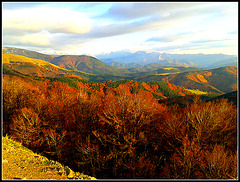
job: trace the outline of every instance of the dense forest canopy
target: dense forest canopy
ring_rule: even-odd
[[[147,178],[151,179],[178,178],[189,178],[193,179],[208,178],[237,178],[237,107],[226,99],[217,100],[209,102],[200,101],[200,97],[196,96],[192,104],[178,105],[180,104],[169,105],[162,103],[153,95],[154,91],[164,98],[170,96],[155,90],[170,88],[164,83],[142,83],[140,87],[135,81],[108,82],[103,85],[77,79],[69,81],[65,79],[36,78],[27,76],[20,76],[5,74],[3,78],[3,126],[4,135],[8,134],[34,151],[59,161],[71,167],[76,171],[81,171],[97,178]],[[180,89],[175,86],[175,90]],[[174,93],[184,93],[179,91]]]

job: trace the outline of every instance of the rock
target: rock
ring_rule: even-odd
[[[70,178],[74,178],[75,174],[68,166],[65,166],[64,168],[66,172],[67,177]]]

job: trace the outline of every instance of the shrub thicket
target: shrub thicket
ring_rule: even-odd
[[[226,100],[215,101],[206,103],[196,99],[194,103],[184,107],[175,106],[170,107],[159,104],[152,94],[147,95],[143,90],[131,91],[126,87],[116,88],[113,93],[110,89],[105,95],[88,94],[82,89],[71,87],[66,83],[58,82],[36,81],[29,83],[16,77],[4,76],[3,93],[4,134],[8,134],[28,147],[69,166],[73,169],[100,178],[159,178],[212,179],[230,179],[237,178],[237,108]]]

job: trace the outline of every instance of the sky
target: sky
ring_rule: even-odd
[[[140,51],[181,54],[196,54],[200,53],[207,54],[221,54],[238,55],[238,2],[132,2],[21,2],[2,2],[2,46],[21,48],[36,51],[47,54],[70,54],[80,55],[84,54],[93,56],[118,51],[128,51],[133,52]]]

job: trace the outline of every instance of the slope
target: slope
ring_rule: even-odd
[[[113,66],[110,66],[95,58],[90,56],[84,55],[61,55],[63,56],[55,55],[50,55],[39,53],[35,51],[31,51],[24,49],[8,47],[3,47],[3,53],[7,53],[9,54],[25,56],[25,57],[37,59],[46,61],[65,69],[75,71],[80,71],[92,74],[121,74],[126,71],[122,68],[117,68]]]
[[[70,76],[75,77],[82,78],[79,76],[75,75],[71,73],[67,70],[59,67],[46,61],[45,61],[38,59],[29,58],[24,56],[16,55],[5,53],[3,53],[2,58],[3,63],[3,67],[5,67],[5,69],[12,70],[16,72],[24,74],[24,75],[28,75],[42,77],[67,77],[65,76],[72,77]]]
[[[7,136],[4,136],[2,142],[3,146],[2,147],[3,158],[2,175],[3,179],[7,180],[12,179],[96,179],[96,178],[89,176],[83,174],[78,172],[73,172],[68,166],[64,166],[61,164],[55,161],[47,159],[47,158],[35,153],[22,145],[22,144],[13,140]]]
[[[175,85],[187,88],[196,90],[197,89],[202,91],[220,93],[226,92],[225,93],[233,91],[237,89],[237,67],[233,66],[229,66],[227,67],[223,67],[209,70],[201,71],[194,71],[179,73],[160,74],[156,75],[148,75],[136,77],[135,76],[134,80],[141,81],[145,81],[149,80],[160,81],[168,82]]]
[[[76,70],[92,74],[120,74],[125,70],[121,68],[115,68],[117,67],[110,66],[95,58],[90,56],[82,55],[62,55],[64,56],[54,57],[54,59],[50,62],[62,68],[69,69],[67,70],[72,70],[76,71]]]
[[[238,98],[237,100],[238,96],[238,95],[237,91],[232,91],[234,92],[230,92],[216,97],[212,98],[206,101],[213,101],[223,99],[229,99],[227,100],[233,102],[234,105],[237,105]]]
[[[56,58],[56,56],[44,54],[34,51],[31,51],[24,49],[9,47],[3,47],[3,48],[2,52],[5,53],[16,55],[20,55],[31,58],[44,60],[50,62],[51,62],[51,61],[55,56]]]

